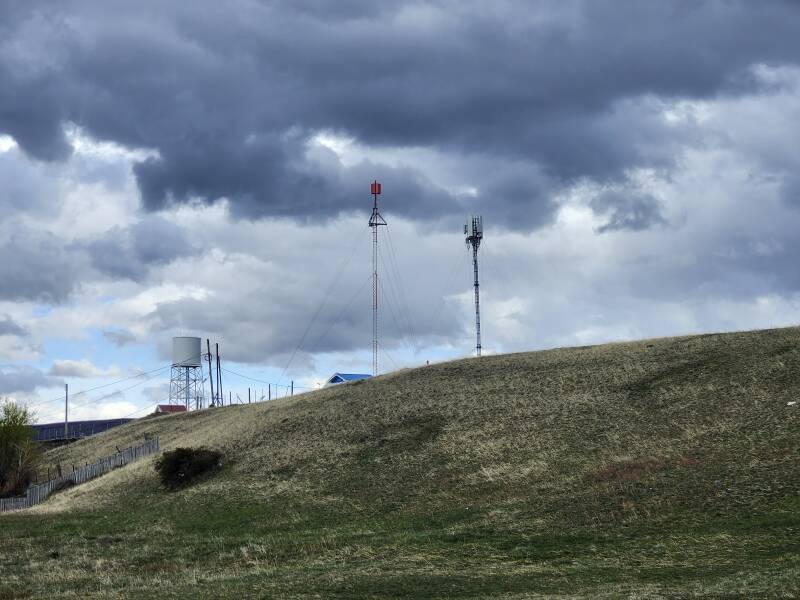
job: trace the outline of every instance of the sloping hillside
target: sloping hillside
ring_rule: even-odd
[[[203,444],[224,451],[227,466],[217,475],[180,493],[161,491],[149,459],[62,493],[29,512],[0,517],[0,595],[63,596],[209,597],[262,595],[269,597],[523,597],[554,594],[586,596],[728,594],[750,597],[800,593],[800,405],[786,405],[800,398],[800,329],[787,329],[666,339],[470,359],[415,369],[269,403],[142,420],[51,453],[50,462],[82,463],[136,442],[146,434],[160,436],[163,448]]]

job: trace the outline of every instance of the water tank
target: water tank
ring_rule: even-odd
[[[174,337],[173,342],[172,361],[173,365],[185,367],[197,367],[201,366],[201,338],[197,337]]]

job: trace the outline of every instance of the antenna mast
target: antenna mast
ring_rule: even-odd
[[[382,217],[379,212],[378,205],[378,197],[381,193],[381,184],[375,180],[371,185],[371,193],[374,198],[373,209],[369,224],[373,231],[373,252],[372,256],[373,278],[373,340],[372,344],[373,356],[373,376],[378,375],[378,270],[378,227],[387,225],[386,221]]]
[[[478,250],[483,237],[482,216],[472,216],[468,222],[464,227],[464,232],[466,236],[466,242],[467,246],[472,248],[473,254],[474,280],[475,315],[476,329],[476,353],[479,358],[481,354],[480,310],[479,287],[478,264]]]

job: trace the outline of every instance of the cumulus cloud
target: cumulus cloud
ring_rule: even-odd
[[[45,373],[35,367],[20,365],[2,365],[0,368],[0,393],[6,394],[21,393],[29,393],[44,388],[54,387],[62,384],[62,380]]]
[[[86,243],[85,247],[95,268],[102,273],[113,278],[123,278],[139,280],[146,276],[151,266],[167,264],[178,258],[198,254],[200,249],[184,229],[175,224],[157,216],[148,216],[126,228],[114,227],[101,236]]]
[[[624,230],[640,231],[658,225],[663,225],[667,223],[662,214],[660,203],[653,196],[632,191],[625,191],[609,190],[601,193],[593,198],[590,203],[591,208],[606,219],[605,223],[598,227],[598,232],[603,233],[611,231]]]
[[[40,231],[14,223],[7,222],[0,227],[3,232],[3,238],[0,242],[0,299],[19,301],[27,300],[55,304],[63,302],[82,281],[82,271],[85,265],[84,257],[65,251],[65,241],[48,232]]]
[[[122,347],[128,344],[130,344],[136,341],[136,336],[130,332],[125,330],[116,330],[111,329],[107,330],[103,330],[102,335],[118,347]]]
[[[21,337],[24,337],[28,335],[29,331],[16,322],[8,315],[4,315],[0,317],[0,336],[5,335]]]
[[[55,360],[48,371],[49,376],[64,377],[86,378],[109,377],[116,377],[120,376],[121,372],[117,367],[112,367],[108,369],[100,369],[84,358],[83,360]]]

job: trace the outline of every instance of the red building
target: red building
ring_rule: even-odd
[[[166,414],[186,412],[186,407],[183,405],[165,405],[161,404],[163,405],[158,405],[156,411],[155,409],[155,414]]]

